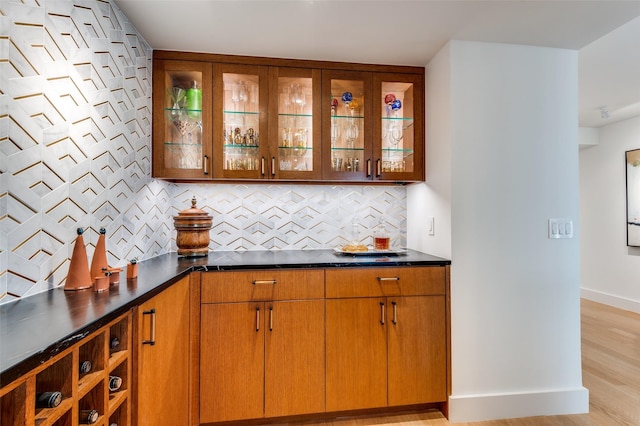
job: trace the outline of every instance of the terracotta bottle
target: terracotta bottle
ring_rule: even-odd
[[[91,268],[90,270],[92,281],[97,277],[105,276],[103,270],[106,270],[108,268],[108,264],[106,250],[106,245],[105,236],[106,232],[105,228],[100,228],[100,235],[96,244],[91,264]]]
[[[84,231],[82,227],[77,229],[78,235],[75,242],[74,248],[69,267],[69,271],[67,277],[64,288],[65,291],[71,291],[91,288],[92,283],[84,241],[82,235]]]

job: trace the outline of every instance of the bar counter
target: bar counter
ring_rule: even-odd
[[[209,252],[208,256],[193,258],[180,257],[174,252],[138,262],[138,278],[131,280],[126,280],[126,268],[122,271],[120,284],[107,291],[99,293],[92,290],[66,291],[61,287],[0,305],[0,387],[5,386],[127,311],[156,295],[184,276],[194,271],[308,268],[328,268],[382,266],[407,266],[450,265],[449,260],[411,250],[397,255],[382,256],[344,255],[331,250],[280,250],[276,251]]]

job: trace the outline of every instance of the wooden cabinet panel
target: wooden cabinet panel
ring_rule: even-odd
[[[388,268],[343,268],[326,270],[326,298],[358,297],[377,297],[395,295],[412,295],[445,294],[445,272],[443,267],[390,267]]]
[[[264,379],[264,338],[266,315],[264,303],[229,304],[205,304],[201,306],[200,397],[200,423],[227,421],[258,418],[263,417]]]
[[[259,271],[225,272],[203,273],[202,278],[202,303],[218,303],[248,301],[310,299],[324,298],[324,270],[261,270]]]
[[[444,296],[417,296],[413,297],[390,297],[388,317],[388,401],[390,406],[394,406],[446,401],[446,359],[445,300]]]
[[[189,279],[188,276],[141,305],[137,309],[137,342],[137,421],[138,425],[180,424],[185,426],[189,420],[189,367],[190,363],[189,352]]]
[[[312,301],[298,301],[276,302],[271,305],[267,303],[269,314],[269,325],[266,334],[265,412],[265,417],[273,417],[324,412],[325,386],[325,355],[324,300],[314,300]]]
[[[384,316],[383,299],[372,298],[326,300],[326,411],[335,411],[361,409],[387,406],[387,359],[386,324],[382,324]]]

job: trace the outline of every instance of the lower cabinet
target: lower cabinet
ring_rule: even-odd
[[[444,268],[380,268],[368,270],[327,270],[326,333],[326,411],[338,411],[442,402],[447,401],[447,353],[445,279]]]
[[[200,332],[200,423],[207,423],[286,416],[324,412],[325,378],[324,329],[324,291],[323,271],[268,271],[203,273]],[[220,292],[221,286],[227,289],[223,296]],[[245,301],[255,297],[263,300]]]
[[[135,371],[136,377],[134,392],[136,399],[134,410],[135,424],[140,426],[171,425],[189,425],[189,392],[190,388],[189,377],[190,356],[189,349],[189,278],[185,277],[162,292],[135,308],[135,323],[134,342],[136,353]]]

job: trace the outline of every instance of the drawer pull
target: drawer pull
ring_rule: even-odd
[[[254,285],[263,285],[265,284],[270,285],[274,285],[278,282],[275,279],[273,280],[255,280],[251,283]]]
[[[155,309],[152,309],[148,311],[143,311],[143,315],[151,315],[150,328],[150,339],[148,340],[143,340],[142,342],[143,346],[144,344],[155,345],[156,331],[156,313]]]
[[[397,324],[397,305],[395,301],[392,301],[393,311],[393,317],[392,321],[394,325]]]
[[[398,277],[377,277],[378,281],[382,282],[383,281],[398,281],[401,279]]]
[[[260,309],[258,306],[256,309],[256,332],[259,332],[260,330]]]
[[[385,325],[385,306],[383,302],[380,302],[381,310],[381,316],[380,323],[381,325]]]

